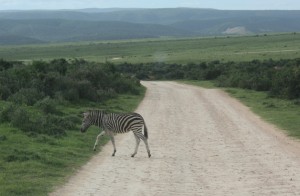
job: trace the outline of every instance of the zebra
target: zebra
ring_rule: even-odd
[[[135,150],[131,157],[134,157],[137,153],[137,152],[141,138],[144,141],[149,159],[151,156],[148,143],[148,133],[147,128],[145,122],[143,118],[140,114],[136,113],[107,113],[102,110],[90,110],[83,113],[83,119],[81,127],[81,132],[83,133],[92,125],[99,126],[102,130],[99,135],[97,135],[93,150],[95,151],[98,144],[99,138],[105,134],[109,136],[113,145],[114,150],[112,156],[115,156],[116,150],[115,142],[114,138],[114,134],[121,133],[126,133],[132,131],[134,134],[136,142]],[[143,135],[142,130],[144,133]]]

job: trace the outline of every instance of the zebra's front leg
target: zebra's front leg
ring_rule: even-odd
[[[115,156],[116,150],[115,142],[113,134],[110,134],[111,141],[113,145],[114,150],[112,156]]]
[[[98,144],[99,140],[100,137],[104,135],[105,132],[103,130],[96,138],[96,142],[95,142],[93,150],[96,151],[96,148]]]
[[[132,157],[134,157],[137,153],[140,141],[140,138],[136,135],[134,134],[136,141],[135,151],[134,152],[131,156]]]

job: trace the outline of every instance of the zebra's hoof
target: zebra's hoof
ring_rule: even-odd
[[[135,155],[136,154],[132,154],[131,157],[134,157]]]
[[[151,156],[151,154],[148,154],[149,159]]]

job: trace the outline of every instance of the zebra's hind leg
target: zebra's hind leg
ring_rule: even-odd
[[[96,146],[98,145],[99,139],[100,137],[104,135],[105,132],[103,130],[96,138],[96,139],[93,150],[96,151]]]
[[[147,139],[148,140],[143,134],[141,137],[141,139],[144,141],[148,155],[149,159],[151,156],[150,151],[148,143]]]
[[[114,150],[112,156],[115,156],[116,150],[115,142],[113,134],[110,134],[110,138],[113,145]]]
[[[140,138],[135,134],[134,134],[136,141],[135,151],[134,152],[131,156],[132,157],[133,157],[137,154],[138,146],[139,148]]]

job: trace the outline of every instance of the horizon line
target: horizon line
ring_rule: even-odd
[[[133,9],[131,10],[138,9],[190,9],[209,10],[230,11],[300,11],[300,9],[227,9],[209,8],[191,7],[162,7],[158,8],[152,7],[154,8],[138,7],[130,7],[126,8],[118,7],[107,7],[103,8],[91,7],[88,7],[84,8],[73,8],[51,9],[44,8],[38,9],[1,9],[0,7],[0,11],[14,12],[23,11],[66,11],[89,10],[93,10],[91,9],[97,10],[114,9],[118,9],[122,10],[122,9],[126,10],[127,9],[128,10]]]

